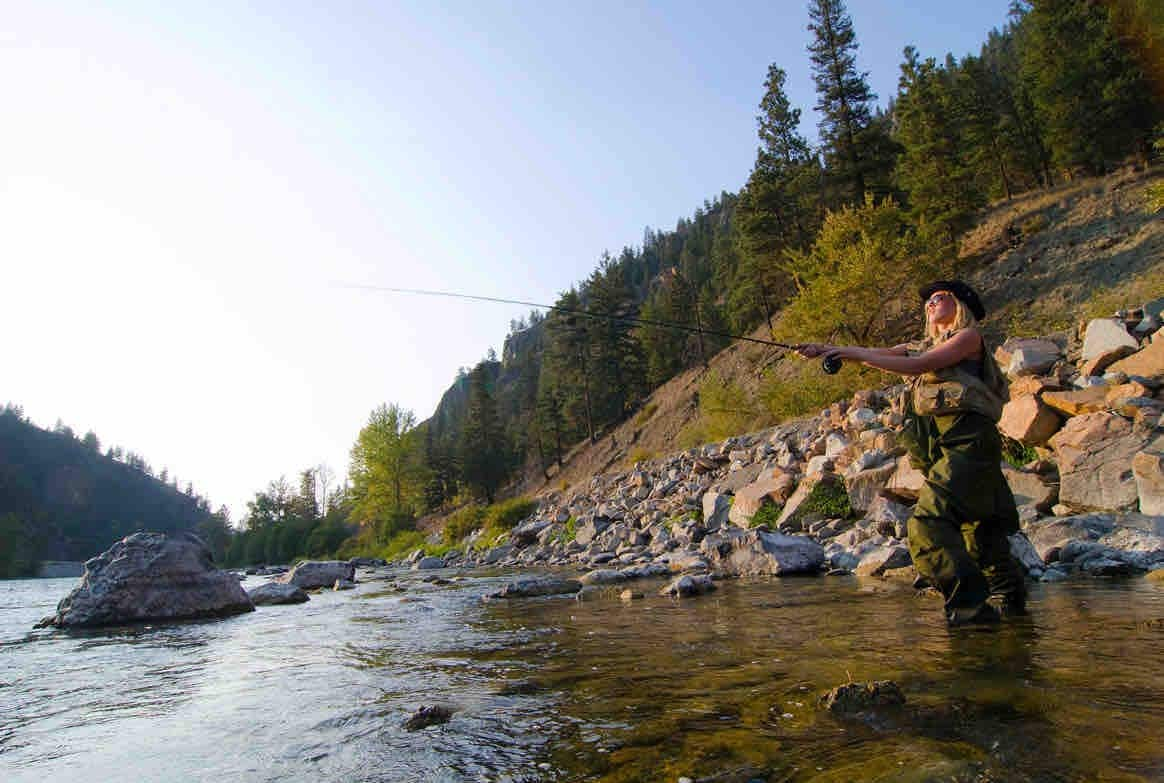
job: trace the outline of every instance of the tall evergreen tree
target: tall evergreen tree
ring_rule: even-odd
[[[1115,35],[1108,5],[1077,0],[1032,0],[1023,23],[1026,41],[1023,50],[1023,76],[1029,81],[1054,161],[1068,171],[1079,168],[1088,173],[1103,173],[1131,153],[1146,158],[1151,131],[1161,114],[1160,107],[1153,102],[1147,81],[1139,63]]]
[[[502,423],[498,417],[495,399],[489,383],[484,361],[474,369],[470,377],[470,402],[463,428],[459,452],[464,482],[489,503],[493,502],[497,492],[510,470],[510,454]]]
[[[877,176],[864,138],[872,120],[872,106],[877,97],[867,83],[867,72],[858,71],[856,65],[857,42],[851,19],[847,14],[843,0],[809,0],[809,29],[813,34],[813,39],[808,46],[818,98],[815,108],[821,113],[819,129],[827,169],[831,179],[848,184],[842,201],[850,203],[862,201],[872,178]]]

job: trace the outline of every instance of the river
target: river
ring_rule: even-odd
[[[6,783],[68,781],[677,781],[681,777],[727,781],[951,780],[956,781],[1163,780],[1164,768],[1164,585],[1143,580],[1088,580],[1034,586],[1030,616],[988,631],[944,628],[936,601],[895,585],[843,577],[726,581],[712,595],[676,601],[654,594],[659,583],[636,583],[644,598],[624,603],[612,589],[577,600],[559,597],[483,603],[478,599],[511,576],[445,573],[451,584],[431,584],[410,572],[384,572],[390,581],[363,582],[356,591],[320,593],[305,605],[268,607],[235,618],[71,633],[31,629],[75,583],[75,579],[0,581],[0,776]],[[894,679],[905,691],[907,704],[844,720],[817,705],[821,692],[850,680]],[[456,709],[449,723],[409,733],[400,725],[419,706],[433,702]]]

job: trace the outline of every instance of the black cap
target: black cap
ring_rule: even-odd
[[[969,308],[972,314],[980,321],[984,319],[986,311],[977,293],[966,283],[956,280],[938,280],[923,287],[918,291],[923,301],[927,300],[937,291],[948,291]]]

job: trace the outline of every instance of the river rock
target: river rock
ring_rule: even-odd
[[[867,552],[861,557],[855,569],[855,573],[859,576],[880,576],[887,570],[902,568],[912,564],[912,560],[908,548],[900,545],[879,546]]]
[[[738,526],[747,526],[758,511],[767,503],[783,504],[795,489],[796,481],[793,476],[782,471],[776,471],[776,475],[768,478],[762,478],[739,489],[736,493],[728,515],[729,521]]]
[[[575,539],[581,546],[587,546],[610,526],[610,522],[607,518],[599,516],[590,516],[577,526]]]
[[[627,580],[627,576],[618,570],[608,569],[598,569],[589,572],[581,576],[579,581],[584,585],[605,585],[619,583]]]
[[[510,531],[510,541],[515,545],[519,547],[527,546],[534,543],[542,532],[553,524],[551,520],[545,519],[533,519],[519,525]]]
[[[377,568],[387,566],[387,561],[381,558],[357,557],[353,557],[348,561],[353,567],[360,568]]]
[[[737,528],[730,528],[722,532],[710,535],[701,543],[701,551],[707,556],[710,567],[716,573],[729,576],[764,575],[786,575],[818,572],[823,566],[825,559],[823,546],[807,536],[793,536],[761,529],[744,530]]]
[[[675,597],[689,597],[701,595],[714,591],[716,587],[710,575],[702,575],[686,574],[678,577],[660,590],[660,594]]]
[[[309,600],[308,594],[296,585],[277,582],[268,582],[249,591],[248,595],[254,605],[276,605],[302,603]]]
[[[342,579],[354,581],[355,567],[348,561],[307,561],[298,564],[288,573],[276,578],[280,582],[295,585],[306,590],[333,586],[337,579]]]
[[[1107,396],[1108,388],[1106,384],[1101,384],[1075,391],[1048,391],[1043,393],[1042,401],[1056,411],[1070,417],[1102,411],[1107,407]]]
[[[894,494],[904,498],[916,499],[925,483],[925,474],[911,464],[909,455],[899,457],[896,463],[896,469],[887,484],[886,489]]]
[[[1026,534],[1021,531],[1009,536],[1009,544],[1011,555],[1021,564],[1025,571],[1037,577],[1041,575],[1045,569],[1045,562]]]
[[[731,496],[718,492],[710,491],[703,494],[702,503],[704,526],[709,530],[714,530],[724,525],[728,522],[732,502]]]
[[[1136,485],[1140,513],[1154,515],[1164,515],[1164,455],[1146,451],[1142,451],[1135,454],[1132,461],[1132,470]]]
[[[1005,463],[1002,467],[1002,472],[1013,494],[1017,506],[1031,505],[1041,512],[1048,513],[1058,500],[1058,485],[1048,481],[1039,474],[1014,468]]]
[[[1131,352],[1137,350],[1139,346],[1138,342],[1132,335],[1128,333],[1122,322],[1117,319],[1107,318],[1092,319],[1086,327],[1082,350],[1082,358],[1085,362],[1095,358],[1117,352],[1122,349]]]
[[[1037,396],[1030,394],[1016,397],[1012,395],[1011,400],[1004,406],[998,428],[1001,433],[1026,445],[1043,445],[1060,427],[1063,421],[1051,408],[1043,403]]]
[[[1136,353],[1109,366],[1108,372],[1121,372],[1129,376],[1141,376],[1152,379],[1164,376],[1164,339],[1159,338],[1160,332],[1157,332],[1154,340]]]
[[[1027,525],[1024,532],[1037,552],[1040,559],[1046,564],[1059,561],[1062,550],[1071,543],[1077,541],[1086,541],[1095,542],[1115,528],[1114,516],[1109,514],[1085,514],[1074,516],[1060,517],[1038,520]]]
[[[226,616],[254,610],[254,605],[232,573],[215,568],[210,551],[202,540],[192,533],[172,534],[141,532],[122,539],[100,555],[87,561],[80,583],[58,605],[55,614],[40,621],[37,626],[82,627],[149,621]]]
[[[519,579],[506,585],[500,589],[483,597],[486,599],[505,599],[576,593],[582,589],[582,584],[579,580],[548,576],[543,577],[532,577]]]
[[[896,462],[890,462],[879,467],[875,467],[863,470],[845,480],[845,484],[849,499],[850,505],[854,511],[863,512],[870,508],[881,493],[886,487],[897,469]]]
[[[1122,417],[1108,412],[1100,412],[1072,418],[1049,442],[1059,457],[1060,481],[1060,502],[1081,510],[1123,510],[1132,508],[1138,503],[1138,492],[1132,468],[1132,458],[1141,450],[1160,450],[1154,446],[1164,445],[1164,436],[1157,436],[1133,430],[1132,424]]]
[[[835,714],[852,714],[878,707],[898,706],[904,704],[906,700],[901,688],[894,682],[886,680],[863,683],[850,682],[832,689],[822,696],[820,701],[824,708]]]
[[[1038,375],[1048,371],[1062,355],[1062,351],[1057,344],[1049,340],[1025,338],[1010,338],[995,350],[995,357],[1003,371],[1011,377]]]
[[[435,725],[443,724],[449,721],[453,714],[453,709],[443,705],[427,705],[421,707],[402,723],[404,730],[412,732]]]

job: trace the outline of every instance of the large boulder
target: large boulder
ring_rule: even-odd
[[[355,567],[348,561],[307,561],[298,564],[288,573],[277,578],[280,583],[293,584],[305,590],[323,588],[331,588],[339,578],[354,582],[355,574]]]
[[[721,533],[709,535],[700,545],[713,572],[728,576],[769,575],[784,575],[819,572],[825,560],[823,546],[809,537],[786,535],[761,529],[744,530],[737,528],[730,528]]]
[[[215,568],[210,550],[201,539],[190,533],[172,534],[141,532],[122,539],[102,554],[87,561],[81,581],[58,605],[55,614],[40,621],[39,626],[82,627],[150,621],[226,616],[254,610],[254,606],[234,574]]]
[[[579,580],[548,576],[542,577],[532,577],[519,579],[506,585],[500,589],[484,596],[484,600],[497,599],[506,599],[578,593],[582,588],[582,584]]]
[[[1042,445],[1058,430],[1062,422],[1061,418],[1035,395],[1030,394],[1017,397],[1012,396],[1011,400],[1004,406],[998,428],[1002,434],[1027,445]]]
[[[1164,454],[1142,451],[1134,455],[1132,462],[1132,470],[1136,485],[1140,512],[1149,515],[1164,515]]]
[[[731,495],[710,491],[703,494],[702,503],[704,526],[709,530],[713,530],[727,524],[732,503]]]
[[[1139,351],[1126,358],[1116,362],[1107,368],[1108,372],[1118,372],[1130,376],[1138,376],[1148,378],[1158,378],[1164,376],[1164,339],[1159,338],[1160,333],[1156,332],[1155,339]]]
[[[925,483],[925,474],[911,464],[910,457],[906,455],[897,459],[895,471],[887,484],[886,489],[895,495],[905,498],[916,499]]]
[[[1028,524],[1023,531],[1044,563],[1058,562],[1063,549],[1073,542],[1097,542],[1100,538],[1114,530],[1115,526],[1114,516],[1107,514],[1086,514],[1073,516],[1042,519]]]
[[[742,527],[748,525],[757,512],[767,503],[784,504],[795,488],[796,480],[793,476],[782,471],[776,471],[774,476],[761,479],[738,489],[728,515],[729,521]]]
[[[1001,470],[1013,494],[1017,506],[1031,505],[1041,512],[1048,513],[1058,500],[1059,488],[1057,484],[1047,481],[1044,477],[1037,473],[1017,469],[1004,464]]]
[[[1038,375],[1050,369],[1061,356],[1063,352],[1058,345],[1050,340],[1023,338],[1011,338],[995,350],[995,357],[1003,371],[1012,377]]]
[[[269,582],[248,591],[248,596],[255,605],[273,605],[303,603],[309,600],[308,594],[301,588],[293,584],[274,582]]]
[[[1058,457],[1060,476],[1060,502],[1078,510],[1126,510],[1134,508],[1138,501],[1137,485],[1133,475],[1132,462],[1134,455],[1154,444],[1164,445],[1164,437],[1134,430],[1133,425],[1120,416],[1105,411],[1073,417],[1049,442]]]
[[[885,545],[873,548],[863,554],[856,567],[855,571],[858,576],[881,576],[885,571],[903,567],[913,564],[908,548],[902,545]]]
[[[1060,413],[1070,417],[1102,411],[1107,407],[1107,399],[1108,387],[1104,385],[1098,385],[1075,391],[1050,391],[1044,392],[1042,399],[1044,403]]]
[[[1125,355],[1138,349],[1138,342],[1126,329],[1120,320],[1109,318],[1101,318],[1090,321],[1086,328],[1082,350],[1082,358],[1084,362],[1103,357],[1114,356],[1113,360],[1120,358],[1119,353]]]
[[[850,505],[854,511],[863,512],[870,508],[876,499],[885,488],[896,471],[897,467],[895,460],[877,467],[862,470],[845,480],[845,484],[849,499]]]

